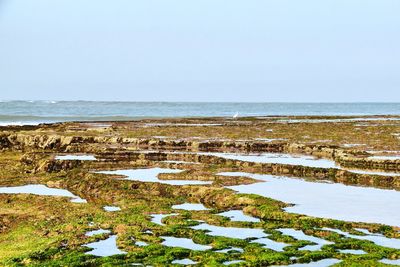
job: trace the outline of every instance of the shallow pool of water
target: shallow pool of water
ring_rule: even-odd
[[[122,209],[116,206],[104,206],[103,209],[108,212],[114,212],[119,211]]]
[[[57,160],[76,160],[87,161],[91,161],[96,160],[95,156],[91,155],[58,155],[54,158]]]
[[[232,221],[252,222],[256,223],[261,221],[260,220],[260,219],[252,217],[252,216],[245,215],[243,211],[241,210],[232,210],[224,212],[217,214],[228,218]]]
[[[179,247],[188,249],[193,250],[197,250],[201,251],[208,250],[212,248],[211,246],[198,244],[194,243],[191,239],[187,238],[179,238],[175,237],[161,236],[161,237],[164,241],[163,240],[162,245],[170,247]]]
[[[391,156],[387,155],[389,156],[373,156],[369,157],[369,159],[384,160],[400,160],[400,155],[389,155]]]
[[[95,235],[99,235],[108,234],[112,232],[109,230],[99,229],[97,230],[90,231],[86,233],[85,234],[85,235],[90,237]]]
[[[138,241],[134,243],[136,244],[134,245],[141,247],[149,246],[147,245],[149,244],[143,241]]]
[[[346,170],[350,172],[361,174],[379,175],[386,176],[400,176],[400,173],[389,172],[381,171],[374,171],[363,169],[353,169],[343,168],[333,160],[313,157],[314,156],[302,155],[296,155],[280,153],[271,153],[249,154],[225,153],[208,152],[206,153],[199,153],[202,155],[207,155],[221,157],[221,158],[237,160],[248,162],[259,163],[267,163],[282,164],[304,166],[308,167],[325,168],[334,168]]]
[[[386,264],[397,266],[400,266],[400,259],[393,260],[387,259],[383,259],[378,262],[380,262]]]
[[[349,221],[373,223],[380,223],[395,226],[400,226],[400,212],[392,212],[398,210],[398,203],[400,203],[400,191],[388,190],[365,187],[348,186],[336,183],[324,183],[312,182],[299,179],[277,176],[234,172],[220,173],[220,175],[235,176],[245,176],[264,181],[248,185],[229,186],[229,188],[240,193],[255,194],[279,200],[288,203],[296,204],[293,206],[284,209],[289,212],[324,218],[328,218]]]
[[[171,214],[152,214],[151,217],[151,222],[155,223],[156,224],[164,226],[166,224],[162,223],[162,221],[163,219],[169,216],[179,215],[175,213]]]
[[[288,140],[285,138],[255,138],[254,140],[266,142],[282,141]]]
[[[158,175],[164,173],[168,174],[169,173],[178,173],[182,172],[182,170],[163,168],[148,168],[144,169],[133,169],[125,170],[103,171],[96,172],[98,173],[114,175],[119,175],[126,176],[125,180],[130,180],[144,182],[156,182],[165,184],[176,185],[204,185],[211,184],[213,181],[208,181],[186,180],[163,180],[158,178]]]
[[[50,188],[44,185],[36,184],[33,184],[29,185],[10,187],[0,187],[0,194],[31,194],[35,195],[48,196],[67,197],[71,198],[71,202],[78,203],[86,203],[86,200],[82,199],[68,191],[64,189]]]
[[[173,204],[172,209],[177,209],[191,211],[201,211],[210,210],[203,205],[204,204],[190,203],[182,203],[184,204],[174,205]]]
[[[341,260],[335,259],[323,259],[323,260],[307,263],[300,263],[288,265],[283,266],[281,265],[280,264],[279,267],[328,267],[338,263],[342,261]],[[278,266],[274,266],[274,267],[278,267]]]
[[[263,247],[276,251],[284,251],[284,248],[290,245],[288,245],[288,244],[275,241],[268,238],[260,238],[251,242],[252,243],[257,243],[263,245]]]
[[[361,255],[368,254],[364,251],[362,250],[346,249],[342,249],[344,250],[339,250],[340,253],[347,254]]]
[[[271,249],[277,251],[283,251],[284,247],[288,246],[288,244],[278,242],[267,238],[270,235],[266,233],[261,229],[257,228],[246,228],[230,227],[216,226],[205,223],[201,223],[201,224],[191,227],[192,229],[197,230],[205,230],[207,235],[216,236],[220,236],[229,238],[246,239],[252,238],[253,239],[257,239],[252,241],[252,243],[257,243],[262,245],[266,248]]]
[[[297,230],[289,228],[284,228],[280,229],[275,229],[280,232],[284,235],[290,236],[298,240],[303,240],[311,242],[317,244],[315,245],[308,245],[301,248],[298,250],[307,250],[314,251],[321,250],[321,248],[325,245],[333,244],[333,242],[328,241],[324,239],[304,234],[304,232],[300,230]]]
[[[387,176],[400,176],[400,173],[396,172],[391,172],[377,171],[367,170],[363,170],[345,169],[348,171],[353,173],[362,174],[374,175]]]
[[[225,153],[207,152],[198,154],[203,155],[215,156],[227,159],[237,160],[249,162],[260,163],[273,163],[278,164],[297,165],[310,167],[327,168],[338,168],[337,164],[332,160],[324,159],[320,158],[316,158],[312,156],[302,155],[296,155],[280,153],[271,153],[249,154]]]
[[[126,254],[126,252],[119,250],[116,244],[117,236],[113,235],[108,238],[104,240],[102,240],[84,245],[85,246],[94,250],[87,252],[86,253],[86,254],[104,257],[109,256],[111,256],[121,254]]]
[[[351,148],[361,146],[366,146],[366,144],[360,144],[354,143],[356,144],[343,144],[342,146],[346,148]]]
[[[218,250],[214,252],[223,253],[242,253],[245,251],[241,248],[235,247],[230,247],[230,248]]]
[[[245,262],[246,261],[240,260],[233,260],[231,261],[227,261],[223,262],[223,265],[227,265],[226,266],[230,265],[237,264]]]
[[[172,261],[172,264],[188,265],[194,265],[198,263],[190,259],[185,258],[187,259],[176,260]]]
[[[215,236],[221,236],[231,238],[245,239],[250,238],[262,238],[267,236],[267,235],[262,229],[254,228],[244,228],[230,227],[216,226],[205,223],[203,223],[192,227],[191,228],[195,230],[206,230],[208,235]]]
[[[375,234],[368,231],[364,229],[363,233],[367,234],[363,236],[351,234],[347,232],[337,229],[327,228],[323,228],[323,230],[334,232],[344,236],[350,238],[361,240],[371,241],[377,245],[390,248],[399,249],[400,249],[400,239],[392,238],[388,238],[380,234]]]

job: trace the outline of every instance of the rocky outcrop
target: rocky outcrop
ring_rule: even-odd
[[[8,138],[8,136],[6,135],[1,135],[0,138],[0,150],[3,149],[7,149],[11,147],[12,145],[12,144]]]
[[[4,144],[3,146],[11,149],[18,150],[40,149],[45,150],[56,150],[60,152],[66,151],[68,147],[76,145],[88,145],[92,144],[113,145],[124,145],[135,146],[139,148],[166,149],[181,149],[216,150],[234,149],[243,151],[276,152],[280,152],[284,151],[284,143],[270,143],[247,141],[249,142],[223,141],[205,141],[183,140],[167,140],[148,138],[132,138],[118,137],[96,136],[74,136],[52,135],[41,134],[35,135],[16,133],[8,135],[3,135],[0,140],[0,144]]]
[[[400,171],[400,160],[393,160],[377,159],[373,159],[366,157],[361,158],[357,157],[352,157],[348,155],[343,155],[345,156],[339,157],[337,159],[341,166],[358,168],[377,169],[385,170]]]
[[[42,151],[71,152],[102,153],[105,159],[113,161],[124,160],[137,160],[139,156],[136,154],[125,153],[129,150],[152,150],[195,151],[216,151],[247,152],[300,153],[334,160],[343,166],[371,169],[400,170],[400,161],[368,159],[368,153],[357,151],[352,151],[344,150],[336,146],[303,144],[297,143],[287,143],[285,142],[273,143],[254,141],[246,141],[190,140],[181,140],[149,138],[133,138],[113,136],[73,136],[37,134],[14,133],[0,136],[0,149],[18,150],[25,151],[34,151],[38,150]],[[163,160],[172,158],[161,154],[152,153],[148,153],[143,157],[146,159]]]
[[[158,164],[169,164],[168,166],[175,168],[177,164],[163,161],[182,161],[183,163],[179,163],[179,168],[185,168],[190,164],[190,169],[195,171],[205,165],[212,165],[214,170],[221,171],[235,171],[277,175],[281,175],[304,178],[311,180],[324,180],[351,185],[359,185],[400,190],[400,176],[388,176],[365,174],[360,174],[337,168],[320,168],[297,165],[292,165],[268,163],[256,163],[230,159],[226,159],[211,155],[204,155],[191,152],[156,152],[121,151],[112,153],[111,152],[96,154],[97,161],[92,163],[75,160],[71,161],[67,160],[49,160],[31,159],[28,155],[23,157],[22,162],[31,166],[36,161],[35,171],[55,172],[64,171],[76,168],[88,167],[98,169],[127,168],[137,166],[161,166]],[[207,174],[204,179],[200,177],[199,180],[209,180]],[[174,179],[165,174],[166,179]],[[186,173],[181,174],[186,176]]]

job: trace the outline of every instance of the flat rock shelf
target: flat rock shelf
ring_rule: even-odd
[[[400,169],[399,150],[400,116],[299,116],[144,119],[132,121],[70,122],[24,126],[0,126],[0,266],[317,266],[375,266],[398,265],[400,258]]]

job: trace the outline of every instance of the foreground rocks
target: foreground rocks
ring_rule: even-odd
[[[400,190],[400,177],[352,173],[340,168],[320,168],[270,163],[255,163],[202,154],[198,152],[271,153],[291,153],[316,156],[335,161],[339,166],[386,171],[400,171],[400,160],[371,159],[371,150],[381,151],[385,155],[400,148],[394,132],[400,131],[400,125],[387,125],[386,121],[374,121],[374,126],[367,126],[369,134],[357,131],[357,122],[329,123],[287,123],[275,118],[220,119],[196,119],[146,120],[136,122],[68,123],[22,127],[0,127],[0,186],[15,186],[39,184],[52,188],[67,190],[88,203],[75,203],[66,197],[19,194],[0,194],[0,266],[123,266],[140,263],[158,266],[170,265],[174,259],[189,258],[208,266],[220,266],[226,261],[243,260],[242,266],[266,266],[308,262],[331,258],[340,259],[342,266],[379,266],[378,260],[385,258],[393,259],[400,258],[400,250],[380,246],[368,241],[348,238],[322,229],[328,227],[362,235],[357,229],[361,228],[392,238],[400,238],[399,228],[384,225],[339,221],[288,213],[283,210],[291,204],[255,195],[237,194],[225,186],[257,183],[256,180],[246,177],[229,177],[216,175],[221,172],[244,172],[279,175],[354,185]],[[271,240],[288,244],[284,251],[274,251],[247,240],[209,235],[205,232],[191,229],[201,221],[220,227],[262,229]],[[138,168],[167,168],[183,170],[179,173],[159,174],[159,180],[185,180],[208,181],[212,184],[175,186],[168,184],[127,180],[123,177],[96,173],[102,170],[133,169]],[[82,245],[105,239],[110,235],[86,236],[86,231],[105,229],[117,236],[117,246],[128,254],[102,258],[85,254],[89,249]],[[300,249],[311,243],[279,233],[278,228],[294,228],[312,236],[327,240],[332,243],[314,251]],[[162,235],[192,239],[195,243],[211,246],[211,251],[199,251],[162,246]],[[242,210],[245,214],[262,219],[257,223],[232,221],[216,214],[230,210]],[[171,206],[183,203],[201,203],[210,210],[203,211],[174,210]],[[97,160],[56,160],[54,156],[70,154],[93,154]],[[340,253],[339,249],[363,249],[366,253],[365,257]],[[151,222],[152,214],[168,214],[161,225]],[[216,251],[239,246],[243,253],[220,253]],[[105,205],[121,209],[114,212],[106,212]],[[149,246],[139,247],[137,241],[146,242]],[[345,144],[364,144],[353,148]]]

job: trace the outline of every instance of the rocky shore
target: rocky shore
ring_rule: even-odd
[[[400,190],[400,120],[345,120],[340,117],[290,117],[285,119],[274,117],[258,118],[163,119],[128,122],[76,122],[27,126],[0,127],[0,266],[123,266],[137,264],[160,266],[173,265],[174,260],[190,259],[202,266],[219,266],[231,261],[238,261],[236,266],[264,266],[316,262],[320,260],[337,259],[339,266],[384,266],[380,259],[400,259],[400,247],[396,246],[396,240],[400,242],[400,225],[347,221],[309,216],[287,212],[286,208],[295,205],[256,194],[239,194],[229,187],[257,184],[261,181],[243,174],[247,173],[303,179],[315,183],[343,184],[373,189]],[[124,253],[102,257],[92,255],[88,244],[109,240],[116,235],[115,246]],[[196,244],[210,247],[204,251],[186,248],[180,245],[166,246],[166,237],[191,239]],[[238,228],[248,231],[260,231],[260,235],[241,239],[233,235],[213,234],[212,229],[226,229],[221,233]],[[255,222],[236,221],[217,214],[236,210],[259,220]],[[13,193],[9,190],[24,190],[31,185],[40,185],[47,190],[59,189],[57,196],[34,191]],[[172,207],[184,203],[203,204],[206,210],[181,210]],[[371,241],[365,231],[391,240],[395,245],[385,246],[378,242]],[[303,232],[309,239],[287,235],[283,228]],[[239,246],[241,253],[222,253],[217,251]],[[342,253],[343,249],[364,250],[363,255]],[[87,231],[106,229],[104,234],[88,236]],[[315,245],[317,239],[325,240],[316,250],[308,247]],[[165,215],[158,224],[151,220],[155,215]],[[283,249],[270,248],[267,244],[282,244]],[[338,233],[339,229],[354,236],[350,238]],[[196,230],[197,225],[207,226],[208,231]],[[220,175],[229,172],[242,174],[235,176]],[[82,203],[73,202],[73,198],[80,198]],[[115,211],[107,211],[106,207],[115,207]]]

